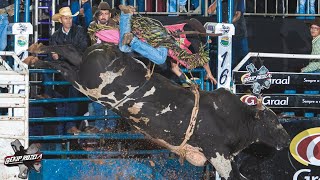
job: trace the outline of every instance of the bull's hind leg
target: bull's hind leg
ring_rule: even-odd
[[[240,178],[240,174],[236,165],[234,162],[232,156],[231,158],[227,158],[222,154],[218,154],[220,153],[216,152],[216,156],[214,157],[209,158],[210,163],[211,163],[222,178],[229,180],[239,180]]]

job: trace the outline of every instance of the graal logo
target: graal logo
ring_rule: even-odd
[[[245,95],[240,98],[240,100],[244,103],[245,103],[250,106],[253,106],[257,104],[257,97],[253,95]]]
[[[320,166],[320,127],[316,127],[318,128],[314,128],[308,129],[302,132],[295,136],[291,142],[290,147],[290,152],[295,159],[302,164],[306,166],[310,165],[319,166]],[[298,177],[301,173],[306,172],[310,173],[312,171],[309,169],[301,169],[294,174],[293,178],[294,180],[298,178]],[[307,178],[309,177],[304,177]]]
[[[4,165],[9,166],[18,166],[20,171],[18,177],[24,179],[28,178],[28,173],[30,169],[33,169],[38,172],[40,171],[41,166],[40,162],[42,158],[42,153],[39,152],[39,148],[34,144],[32,144],[25,150],[24,148],[19,140],[16,140],[10,143],[15,153],[13,156],[6,156],[4,160]]]
[[[286,99],[271,99],[271,96],[264,96],[262,100],[263,105],[268,106],[287,106],[289,103],[289,97],[286,97]],[[252,106],[257,104],[257,97],[253,95],[245,95],[241,97],[240,100],[248,105]]]

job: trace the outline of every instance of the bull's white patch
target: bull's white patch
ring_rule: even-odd
[[[232,172],[231,160],[225,158],[223,154],[220,155],[217,151],[216,153],[216,158],[211,157],[210,161],[211,163],[215,168],[218,172],[220,176],[226,179],[228,179],[230,176],[231,170]]]
[[[131,116],[128,118],[132,120],[136,123],[139,123],[141,119],[142,118],[136,118],[132,116]]]
[[[155,90],[156,90],[154,86],[152,88],[143,95],[143,97],[146,97],[154,94]]]
[[[278,129],[283,129],[283,126],[280,124],[279,124],[275,127]]]
[[[85,88],[77,82],[74,83],[79,87],[77,89],[82,93],[88,96],[91,96],[96,98],[97,99],[105,97],[107,97],[108,95],[103,95],[102,93],[102,89],[109,84],[111,84],[114,80],[116,78],[120,76],[122,76],[122,74],[125,68],[123,68],[116,72],[115,73],[112,71],[107,71],[104,73],[100,73],[100,76],[98,76],[102,79],[102,83],[96,88],[91,89],[87,88]],[[109,92],[109,97],[110,96],[112,96],[110,93]],[[115,98],[113,100],[117,101],[115,99]],[[114,97],[114,94],[113,95]]]
[[[171,131],[165,129],[164,132],[166,132],[166,133]]]
[[[133,107],[129,107],[128,110],[130,113],[135,115],[139,113],[142,108],[142,107],[144,103],[145,102],[137,102],[139,103],[135,103],[131,106]]]
[[[142,121],[147,125],[148,122],[150,121],[149,118],[143,117],[138,118],[131,116],[128,118],[134,121],[134,122],[138,123]]]
[[[139,86],[133,87],[131,85],[127,85],[129,86],[126,86],[129,90],[124,93],[124,95],[128,96],[134,92]]]
[[[218,107],[214,101],[213,103],[214,109],[217,110],[218,110]]]
[[[135,58],[133,58],[137,63],[141,64],[144,68],[144,69],[148,69],[146,65],[141,61]]]
[[[115,97],[115,92],[110,92],[109,94],[105,95],[102,94],[102,89],[113,82],[117,77],[122,76],[123,71],[124,73],[125,68],[123,68],[116,72],[115,73],[112,71],[107,71],[104,73],[100,73],[100,76],[98,76],[102,79],[102,83],[96,88],[91,89],[85,88],[81,85],[79,83],[75,82],[78,87],[77,89],[82,93],[88,96],[91,96],[97,99],[98,99],[99,102],[104,102],[108,104],[116,109],[120,109],[118,108],[124,105],[123,104],[127,102],[136,99],[125,97],[119,100],[118,101]],[[129,90],[123,94],[127,95],[130,95],[133,91],[139,87],[133,87],[130,85],[128,86],[127,86]],[[102,98],[107,98],[113,101],[115,102],[106,101],[102,101],[100,99]]]
[[[142,117],[141,120],[144,121],[145,124],[147,125],[147,124],[150,120],[150,119],[146,117]]]
[[[161,110],[159,114],[157,112],[156,116],[158,116],[162,114],[164,114],[173,110],[170,109],[170,105],[171,105],[170,103],[167,107],[162,110]]]

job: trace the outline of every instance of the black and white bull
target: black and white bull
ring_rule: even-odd
[[[194,94],[189,90],[181,87],[159,74],[154,73],[149,80],[145,79],[148,69],[140,60],[131,57],[127,54],[120,52],[116,46],[108,45],[94,45],[89,47],[82,57],[76,53],[71,46],[65,46],[39,47],[44,52],[55,52],[75,62],[77,59],[79,63],[76,68],[69,63],[56,61],[41,63],[61,71],[65,78],[69,81],[81,92],[93,100],[101,103],[130,121],[132,125],[159,144],[179,154],[179,146],[184,139],[186,131],[189,125],[191,113],[194,106]],[[224,89],[219,89],[211,92],[200,91],[200,100],[198,116],[194,132],[184,148],[185,158],[191,163],[198,166],[204,165],[207,160],[212,164],[221,176],[227,179],[237,179],[241,176],[234,163],[234,156],[251,144],[261,142],[278,149],[285,147],[289,144],[289,136],[278,121],[277,116],[269,109],[260,110],[243,104],[237,96]]]

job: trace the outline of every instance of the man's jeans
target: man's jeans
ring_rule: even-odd
[[[143,42],[136,37],[133,38],[130,44],[130,46],[126,45],[122,45],[122,41],[125,34],[131,32],[131,19],[132,15],[131,14],[127,14],[121,13],[120,20],[120,36],[119,49],[123,52],[136,52],[140,54],[144,57],[147,58],[156,64],[162,64],[166,61],[168,50],[167,48],[163,47],[161,47],[155,48],[148,44],[144,42]]]
[[[299,14],[315,14],[315,0],[299,0],[299,2],[298,7],[299,7],[297,11],[298,11]],[[297,19],[315,19],[315,17],[313,16],[306,16],[308,17],[302,16],[298,16]],[[308,3],[309,1],[309,5]]]
[[[179,10],[179,8],[177,10],[177,2],[178,0],[169,0],[169,12],[178,12]],[[187,1],[188,0],[179,0],[179,5],[180,6],[185,6]]]
[[[1,14],[0,17],[0,51],[6,50],[5,49],[7,45],[7,28],[9,23],[8,20],[8,15],[6,14]]]
[[[89,116],[96,116],[113,115],[117,115],[110,110],[108,110],[106,112],[106,108],[102,105],[96,102],[93,102],[88,105]],[[115,119],[109,119],[107,120],[101,120],[89,121],[89,125],[95,127],[100,130],[103,130],[107,128],[110,129],[114,130],[117,126],[117,120]]]

